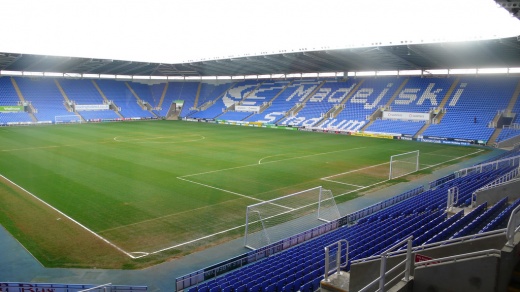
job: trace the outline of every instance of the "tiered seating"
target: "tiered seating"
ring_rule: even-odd
[[[423,244],[429,244],[445,240],[449,238],[454,234],[458,233],[462,229],[475,219],[479,217],[483,214],[485,214],[484,210],[487,206],[487,203],[483,203],[483,204],[474,209],[468,214],[460,218],[430,238]]]
[[[366,117],[372,114],[380,106],[385,105],[403,81],[403,78],[371,78],[369,79],[365,79],[363,83],[360,87],[345,104],[346,108],[340,112],[336,118],[326,120],[318,127],[325,129],[334,129],[355,131],[360,129],[367,122]]]
[[[391,104],[392,111],[401,112],[408,112],[425,113],[429,112],[431,108],[435,108],[439,106],[446,93],[454,81],[452,78],[430,78],[412,77],[414,78],[409,78],[409,80],[403,89],[399,93],[395,100]]]
[[[320,82],[312,80],[310,81],[295,81],[282,92],[276,99],[272,101],[272,105],[263,112],[263,113],[251,116],[248,121],[260,122],[269,123],[274,123],[284,117],[286,113],[298,103],[300,103],[307,98],[310,93],[318,86]]]
[[[506,140],[516,136],[520,135],[520,129],[504,128],[501,132],[499,136],[497,137],[496,142],[498,142]],[[515,118],[514,118],[513,122],[519,121],[518,117],[520,114],[520,98],[517,98],[516,102],[511,111],[511,112],[516,114]]]
[[[487,141],[495,129],[487,127],[499,110],[505,110],[518,82],[517,78],[469,77],[461,79],[459,84],[446,106],[447,111],[440,124],[433,124],[422,134],[429,136],[437,136],[478,140]]]
[[[74,113],[68,112],[64,104],[65,100],[60,92],[53,79],[45,79],[47,78],[33,80],[26,78],[20,78],[16,77],[15,79],[22,93],[27,101],[31,101],[34,108],[38,111],[35,115],[38,121],[54,121],[56,115],[71,115]]]
[[[171,105],[174,100],[183,100],[184,102],[183,111],[182,109],[181,116],[183,117],[190,111],[189,108],[193,107],[194,102],[196,95],[198,87],[199,82],[170,82],[163,101],[162,105],[161,110],[157,111],[159,116],[166,116]],[[162,91],[160,96],[159,94],[159,101],[162,94]]]
[[[9,77],[0,77],[0,105],[11,106],[16,106],[20,100],[13,86]]]
[[[497,216],[493,219],[488,222],[486,222],[487,224],[477,233],[482,233],[486,232],[491,231],[497,228],[505,228],[508,220],[513,210],[519,205],[520,205],[520,198],[516,200],[512,203],[512,204],[508,206]]]
[[[19,99],[17,94],[13,86],[12,86],[10,78],[4,77],[0,77],[0,106],[14,106],[18,105]],[[14,113],[0,113],[0,125],[5,125],[9,123],[17,123],[30,122],[32,121],[29,115],[25,112],[18,112]]]
[[[113,110],[101,110],[99,111],[83,111],[79,112],[82,117],[86,120],[88,121],[105,120],[114,120],[122,118],[116,114]]]
[[[402,134],[406,134],[413,135],[419,131],[424,124],[424,122],[411,122],[392,120],[376,120],[364,131],[368,132],[389,133]]]
[[[493,206],[475,218],[468,224],[454,234],[449,238],[456,238],[465,236],[470,234],[476,229],[484,224],[488,219],[492,217],[496,217],[501,212],[505,210],[506,204],[508,199],[506,196]]]
[[[499,135],[496,140],[496,142],[498,142],[510,139],[514,137],[516,137],[520,135],[520,129],[506,128],[504,128]]]
[[[13,112],[9,113],[0,113],[0,125],[8,125],[11,123],[23,123],[32,122],[32,120],[28,113],[24,112]]]
[[[276,81],[274,82],[270,81],[268,82],[263,82],[262,84],[243,100],[242,105],[261,105],[265,102],[269,102],[273,98],[290,82],[288,81]]]
[[[91,80],[81,79],[78,80],[74,79],[63,79],[58,81],[62,88],[68,96],[69,100],[74,101],[78,104],[82,105],[103,104],[104,100],[100,94],[94,86]]]
[[[463,217],[464,210],[448,218],[444,210],[446,206],[447,189],[454,186],[461,187],[467,185],[469,181],[474,182],[474,190],[488,183],[511,168],[495,172],[487,171],[453,179],[436,189],[424,192],[398,204],[389,207],[370,216],[361,219],[354,225],[340,228],[316,238],[274,255],[200,284],[187,290],[191,292],[204,291],[210,292],[231,291],[254,291],[258,292],[269,291],[313,291],[317,289],[324,272],[324,247],[332,244],[341,239],[346,239],[349,243],[349,261],[377,255],[412,234],[415,238],[413,242],[414,246],[446,239],[462,229],[468,224],[483,214],[496,214],[504,205],[506,200],[486,210],[486,204],[479,206],[468,215]],[[343,256],[346,252],[343,248],[341,252]],[[512,208],[506,208],[501,214]]]
[[[64,79],[59,81],[60,85],[67,95],[69,99],[79,105],[98,105],[104,103],[104,99],[98,91],[93,84],[91,80],[74,80]],[[93,120],[101,119],[110,120],[120,118],[114,111],[110,110],[98,110],[94,111],[78,111],[81,115],[86,121]],[[115,82],[114,80],[109,82]]]
[[[357,83],[353,78],[346,81],[338,81],[334,80],[328,81],[307,101],[304,108],[294,117],[288,117],[279,122],[283,125],[302,126],[313,126],[323,118],[323,115],[327,113],[330,109],[344,101],[347,96]]]
[[[167,83],[154,84],[149,86],[143,84],[131,83],[131,85],[134,90],[139,95],[142,100],[148,102],[154,109],[159,105],[162,94]],[[153,111],[157,116],[161,116],[159,111],[153,110]]]
[[[218,117],[219,121],[220,120],[241,121],[245,119],[253,113],[249,112],[243,112],[233,111],[229,111],[223,114]]]
[[[113,101],[121,110],[119,111],[122,116],[126,118],[150,118],[155,117],[149,111],[142,109],[134,95],[130,91],[124,82],[112,80],[98,80],[97,83],[99,87],[102,91],[107,99]],[[116,118],[120,118],[116,113],[112,111],[113,116]],[[136,88],[140,88],[138,85]]]
[[[202,83],[202,86],[200,90],[199,98],[197,106],[200,106],[204,104],[209,101],[212,101],[216,99],[224,93],[229,96],[229,92],[226,92],[228,89],[234,93],[241,89],[247,90],[256,87],[256,83],[254,86],[251,80],[246,83],[240,83],[240,85],[236,84],[230,89],[231,85],[230,83],[217,84],[207,83]],[[191,113],[189,109],[185,104],[181,116],[184,117],[212,119],[221,114],[223,110],[230,106],[234,102],[225,102],[221,103],[222,99],[221,99],[212,106],[204,111],[200,112],[196,111]],[[190,106],[193,107],[194,100]]]

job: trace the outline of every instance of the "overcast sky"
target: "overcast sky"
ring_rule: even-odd
[[[342,48],[354,46],[368,46],[372,43],[397,44],[404,40],[418,42],[446,41],[520,36],[520,21],[510,16],[506,10],[499,8],[493,0],[266,0],[259,1],[237,0],[189,0],[185,1],[165,0],[0,0],[2,11],[2,31],[0,35],[0,52],[100,58],[163,63],[179,63],[193,60],[236,57],[246,54],[277,53],[282,50],[289,52],[301,49]]]

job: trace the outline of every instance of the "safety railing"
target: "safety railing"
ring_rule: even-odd
[[[480,188],[475,191],[476,192],[493,188],[510,181],[518,177],[518,175],[520,172],[520,168],[516,168],[511,171],[500,177]]]
[[[453,188],[448,189],[447,208],[448,211],[452,211],[453,207],[458,203],[459,197],[459,190],[458,186],[451,187]]]
[[[434,264],[447,263],[451,262],[455,262],[467,259],[469,259],[482,256],[491,256],[500,257],[501,255],[501,250],[491,249],[489,250],[485,250],[474,252],[464,254],[460,254],[452,256],[428,260],[415,263],[415,268],[419,267],[428,266]]]
[[[520,155],[516,155],[516,156],[497,160],[481,164],[476,165],[471,167],[465,168],[455,172],[455,177],[463,177],[469,174],[474,173],[481,173],[483,169],[489,166],[493,169],[498,169],[500,166],[505,164],[509,166],[519,166],[520,164]]]
[[[378,283],[379,283],[378,290],[376,291],[384,291],[385,284],[387,283],[386,278],[390,273],[392,273],[404,265],[405,267],[404,271],[400,273],[395,277],[387,282],[392,282],[400,277],[404,276],[404,281],[408,282],[410,278],[411,264],[412,246],[412,242],[413,236],[411,236],[401,241],[392,247],[383,252],[380,256],[381,261],[380,268],[380,276],[370,283],[358,291],[361,292],[368,291],[371,287]],[[407,246],[406,259],[396,265],[388,271],[386,269],[386,262],[388,257],[391,252],[395,250],[402,245],[407,242]]]
[[[341,274],[341,268],[347,267],[348,261],[349,244],[347,240],[339,240],[337,242],[325,247],[325,262],[324,277],[324,281],[329,281],[328,277],[329,277],[331,273],[335,272]],[[336,255],[335,260],[335,264],[336,264],[334,269],[330,269],[330,255],[331,247],[338,247],[335,249]],[[342,264],[341,258],[342,251],[342,243],[346,244],[345,245],[345,252],[344,263]]]
[[[104,284],[93,287],[86,289],[82,290],[78,290],[78,292],[82,292],[97,291],[102,291],[104,292],[111,291],[111,289],[112,283],[106,283],[108,284]]]
[[[506,233],[507,241],[507,245],[510,246],[514,246],[514,234],[520,230],[519,221],[520,223],[520,214],[519,216],[520,209],[520,205],[519,205],[512,211],[508,222]]]

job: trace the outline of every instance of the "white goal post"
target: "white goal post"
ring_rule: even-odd
[[[417,151],[413,151],[396,155],[390,156],[390,164],[389,179],[393,179],[415,172],[419,170],[419,158],[420,154],[418,149]]]
[[[54,122],[55,124],[64,123],[82,123],[82,119],[80,116],[76,115],[58,115],[54,117]]]
[[[248,206],[246,210],[245,237],[245,246],[254,250],[313,228],[320,225],[324,222],[329,222],[340,218],[340,214],[331,191],[325,190],[321,186],[284,196],[282,197]]]

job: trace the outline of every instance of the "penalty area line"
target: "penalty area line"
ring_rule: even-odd
[[[337,181],[333,180],[325,179],[327,178],[322,178],[321,180],[335,183],[342,184],[350,186],[352,186],[360,188],[366,187],[364,186],[363,186],[347,183]]]
[[[253,200],[257,201],[260,203],[264,202],[266,201],[256,198],[252,197],[235,192],[228,190],[201,183],[189,180],[182,177],[177,177],[177,179],[184,180],[184,181],[210,188],[215,189],[220,191],[225,192],[242,197]],[[272,204],[274,205],[283,208],[291,210],[293,210],[292,208],[285,206],[277,204]]]
[[[196,242],[202,240],[206,239],[240,228],[245,227],[245,224],[243,224],[232,228],[208,235],[192,240],[169,247],[163,248],[159,250],[146,253],[147,252],[131,252],[134,254],[143,254],[140,256],[136,256],[133,258],[141,258],[150,255],[158,254],[159,253],[176,248]],[[379,182],[353,190],[334,196],[336,197],[343,196],[354,192],[368,188],[390,181],[388,179],[383,181]],[[454,160],[478,153],[484,150],[480,150],[454,159],[451,160]],[[178,177],[180,179],[191,182],[191,181]],[[440,163],[441,164],[451,161],[450,160]],[[380,165],[388,164],[390,162],[387,162]],[[427,168],[435,166],[439,164],[438,164],[427,167]],[[214,188],[216,187],[206,186],[209,187]],[[369,168],[375,166],[370,166]],[[325,179],[327,178],[322,178]],[[336,181],[331,181],[334,182]],[[199,184],[201,183],[196,183]],[[203,185],[205,184],[200,184]]]
[[[177,179],[178,179],[195,184],[214,189],[224,192],[225,192],[239,196],[253,200],[260,201],[258,202],[263,202],[263,200],[262,200],[245,195],[231,191],[220,188],[205,184],[193,181],[186,179],[183,177],[177,177]]]
[[[90,233],[99,239],[103,241],[116,249],[121,252],[133,259],[137,258],[131,254],[132,253],[127,252],[107,239],[101,236],[87,227],[77,221],[56,208],[35,195],[20,186],[9,179],[3,175],[0,174],[0,177],[4,179],[6,181],[15,186],[26,193],[53,210],[71,221]]]
[[[225,230],[221,231],[211,234],[198,238],[182,243],[172,246],[160,249],[156,251],[148,252],[133,252],[131,253],[138,254],[142,254],[144,255],[134,257],[137,259],[138,258],[146,257],[145,256],[157,254],[162,252],[180,247],[186,245],[202,240],[206,239],[235,230],[246,226],[244,224]]]

